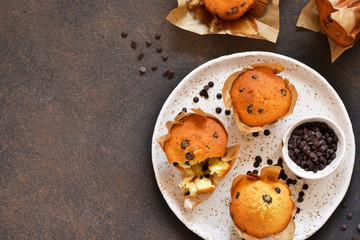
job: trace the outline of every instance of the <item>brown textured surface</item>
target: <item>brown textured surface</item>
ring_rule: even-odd
[[[165,18],[171,9],[176,7],[176,1],[144,0],[102,0],[40,1],[0,0],[0,192],[0,239],[200,239],[180,222],[167,206],[156,184],[151,163],[151,137],[156,118],[165,99],[184,76],[201,64],[216,57],[237,52],[256,50],[269,51],[287,55],[307,64],[324,76],[340,95],[350,115],[358,144],[360,129],[360,92],[359,70],[360,43],[343,54],[334,64],[330,64],[330,50],[326,39],[323,35],[296,28],[297,17],[307,1],[281,1],[281,30],[277,45],[265,41],[225,36],[200,36],[179,29],[166,22]],[[348,203],[347,210],[337,209],[328,222],[310,239],[350,239],[352,235],[359,235],[355,229],[360,222],[360,162],[357,154],[353,178],[345,199]],[[175,72],[175,79],[169,80],[161,75],[166,68]],[[148,71],[141,77],[137,68],[143,65]],[[136,51],[130,48],[130,41],[138,41]],[[144,47],[147,39],[154,41],[151,48]],[[156,46],[162,46],[165,50],[159,55],[155,50]],[[353,218],[350,222],[345,217],[347,212],[353,212]],[[343,233],[339,227],[345,222],[349,228]],[[165,63],[160,56],[165,52],[170,55]],[[121,31],[127,31],[130,35],[125,39],[121,38]],[[138,62],[137,55],[142,51],[146,56]],[[162,34],[159,41],[154,39],[155,32]],[[159,69],[154,72],[149,69],[155,63]]]

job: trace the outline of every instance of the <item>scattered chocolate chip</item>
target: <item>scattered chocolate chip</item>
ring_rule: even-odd
[[[340,204],[341,208],[345,209],[347,207],[347,203],[348,202],[345,201],[341,202],[341,206]]]
[[[152,45],[152,41],[151,40],[147,40],[146,42],[146,46],[150,47]]]
[[[285,89],[281,89],[281,93],[284,97],[285,96],[287,95],[287,91]]]
[[[189,145],[189,140],[184,140],[186,141],[182,141],[181,143],[181,147],[184,151]]]
[[[161,53],[163,50],[163,48],[161,47],[157,47],[156,50],[156,52]]]
[[[272,201],[272,200],[271,196],[267,195],[263,195],[262,199],[263,199],[265,203],[266,201],[269,205]]]
[[[259,173],[258,170],[256,170],[256,169],[251,172],[257,174]]]
[[[239,8],[238,7],[234,7],[231,9],[231,13],[234,14],[238,12],[239,10]]]
[[[202,88],[207,91],[207,89],[208,91],[210,87],[207,85],[206,85]]]
[[[240,197],[240,192],[237,192],[235,198],[236,199],[238,199],[239,195]]]
[[[166,53],[164,53],[162,57],[163,62],[164,61],[167,61],[168,59],[168,54]]]
[[[266,129],[264,132],[264,134],[265,136],[269,136],[270,135],[270,131]]]
[[[245,2],[244,2],[239,6],[243,7],[245,4]]]
[[[220,107],[218,107],[215,109],[216,113],[220,114],[222,110]]]
[[[182,111],[186,113],[187,112],[187,108],[185,107],[181,109],[183,110]]]
[[[251,171],[247,171],[246,175],[247,173],[247,176],[250,172],[251,174]]]
[[[152,71],[156,71],[157,70],[157,66],[155,65],[154,65],[151,67]]]
[[[265,110],[260,108],[258,111],[260,113],[261,113]]]
[[[172,73],[171,70],[168,75],[169,80],[170,79],[173,79],[175,75],[173,71]]]
[[[186,159],[188,160],[192,160],[196,157],[195,156],[193,152],[187,152],[185,155]]]
[[[253,79],[255,80],[259,77],[257,75],[253,75],[252,78]]]
[[[347,230],[347,225],[346,224],[342,224],[341,227],[342,232],[343,231]]]
[[[199,103],[199,98],[198,97],[194,97],[193,100],[193,102],[197,103],[198,101]]]
[[[258,132],[254,132],[253,131],[252,136],[255,137],[259,136],[259,133]]]
[[[128,35],[128,33],[124,31],[121,33],[122,38],[126,38]]]
[[[303,191],[300,191],[299,194],[300,197],[303,197],[305,195]]]
[[[300,213],[301,210],[298,206],[297,209],[296,213]]]
[[[210,174],[206,174],[204,175],[206,178],[210,178]]]
[[[301,197],[299,197],[297,201],[299,202],[303,202],[304,199]]]
[[[253,109],[251,108],[253,108],[253,104],[249,104],[247,108],[247,111],[249,114],[252,113]]]
[[[358,237],[356,236],[352,236],[351,240],[358,240]]]
[[[156,40],[158,40],[162,37],[161,36],[160,34],[156,34],[155,37]]]
[[[173,166],[175,166],[175,167],[179,165],[177,162],[173,162]]]
[[[347,216],[347,219],[351,220],[353,216],[352,213],[349,213],[345,216]]]
[[[272,165],[273,163],[272,159],[268,159],[267,162],[268,165]]]
[[[225,114],[228,115],[230,115],[231,111],[229,110],[225,110]]]
[[[256,162],[261,163],[262,161],[262,160],[261,156],[256,156],[255,159]]]
[[[260,164],[257,162],[256,162],[252,165],[256,168],[258,168]]]
[[[217,99],[221,99],[222,98],[222,94],[220,93],[219,93],[216,95]]]
[[[186,196],[190,195],[190,191],[188,191],[183,194]]]
[[[244,91],[246,89],[244,88],[240,89],[239,90],[240,93]]]
[[[146,67],[143,66],[139,68],[140,73],[144,74],[146,71]]]
[[[208,84],[208,85],[211,89],[214,85],[214,82],[210,81]]]
[[[165,70],[163,74],[164,77],[167,77],[169,75],[170,71],[169,70]]]
[[[281,193],[281,189],[277,187],[276,186],[275,190],[279,195]]]
[[[214,138],[218,138],[219,137],[217,132],[216,131],[213,135]]]
[[[138,60],[140,60],[144,58],[144,53],[139,53],[138,56]]]
[[[210,150],[210,147],[206,145],[205,147]]]
[[[130,44],[130,45],[132,49],[136,49],[137,45],[135,41],[132,41]]]
[[[308,188],[308,184],[305,184],[301,187],[305,190],[309,189]]]

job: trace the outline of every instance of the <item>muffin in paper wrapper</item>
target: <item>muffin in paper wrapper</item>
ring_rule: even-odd
[[[228,136],[228,133],[223,123],[216,117],[212,115],[205,112],[199,108],[197,109],[191,109],[194,113],[186,113],[182,111],[181,113],[177,115],[173,121],[168,121],[166,124],[166,128],[168,129],[168,133],[156,139],[156,140],[164,151],[164,144],[166,140],[170,139],[171,136],[170,131],[172,127],[177,124],[181,124],[182,122],[181,120],[185,117],[193,115],[199,115],[208,118],[212,118],[222,126]],[[214,191],[206,193],[201,193],[194,196],[190,196],[188,197],[184,196],[184,205],[185,209],[191,209],[200,203],[204,201],[210,197]],[[231,169],[237,158],[240,152],[240,145],[235,145],[227,148],[224,156],[220,156],[222,161],[230,162],[230,169]],[[182,179],[184,179],[189,176],[187,172],[176,166],[177,169],[181,171]],[[218,184],[226,175],[230,170],[220,178],[216,179]],[[213,175],[214,177],[218,177],[217,175]]]
[[[263,10],[257,14],[252,14],[246,13],[236,21],[225,21],[210,14],[203,6],[203,0],[178,0],[178,7],[170,12],[166,19],[173,24],[181,28],[201,35],[210,34],[227,34],[244,37],[268,40],[275,43],[277,39],[279,31],[279,0],[266,0],[267,3]]]
[[[226,109],[230,110],[233,105],[230,93],[230,91],[234,82],[238,76],[247,71],[256,67],[267,67],[273,69],[276,74],[281,72],[286,69],[282,64],[275,62],[265,63],[253,64],[245,68],[240,71],[235,72],[229,76],[225,82],[222,90],[223,98]],[[243,133],[264,132],[266,125],[253,127],[248,125],[241,121],[237,113],[235,108],[233,108],[236,123],[240,131]],[[291,91],[292,97],[290,106],[287,114],[282,117],[283,118],[292,114],[294,110],[298,96],[297,92],[293,84],[290,83],[288,79],[285,78],[284,81],[287,88]]]
[[[347,34],[352,37],[355,41],[359,39],[360,35],[360,2],[356,0],[324,0],[322,2],[331,4],[335,11],[331,13],[330,18],[325,21],[325,23],[329,21],[336,21],[343,29],[343,33]],[[315,32],[321,33],[327,35],[320,22],[318,10],[316,0],[311,0],[303,9],[298,19],[297,26],[305,28]],[[331,37],[327,36],[330,47],[331,53],[331,62],[333,62],[344,52],[353,46],[355,42],[348,46],[343,46],[334,41]]]
[[[267,236],[269,237],[263,238],[258,238],[250,235],[246,233],[235,226],[240,237],[246,240],[266,240],[270,239],[281,240],[290,240],[294,238],[295,232],[295,226],[294,217],[296,213],[297,208],[295,202],[294,204],[293,211],[292,211],[290,220],[286,228],[280,232]],[[256,179],[260,179],[266,177],[275,181],[277,180],[281,170],[281,167],[277,166],[268,166],[261,169],[260,177],[258,174],[250,173],[247,175],[240,175],[236,177],[233,181],[232,186],[230,192],[231,193],[233,189],[237,184],[239,182],[244,178],[248,178],[256,180]],[[291,195],[291,190],[290,193]]]

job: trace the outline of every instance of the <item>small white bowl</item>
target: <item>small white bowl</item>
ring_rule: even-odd
[[[307,179],[320,179],[325,177],[329,175],[334,172],[341,162],[344,157],[346,145],[345,135],[341,129],[338,125],[328,118],[319,116],[313,116],[295,121],[286,131],[282,141],[283,141],[282,153],[284,161],[293,173],[300,177]],[[299,126],[308,122],[322,122],[326,123],[329,127],[333,129],[335,134],[338,138],[337,149],[336,154],[336,158],[332,160],[331,164],[327,165],[323,170],[319,170],[315,173],[312,171],[306,171],[296,164],[288,155],[288,141],[294,129]]]

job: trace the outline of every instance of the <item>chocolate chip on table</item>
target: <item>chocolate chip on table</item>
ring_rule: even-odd
[[[207,91],[207,89],[208,91],[210,87],[207,85],[206,85],[202,88]]]
[[[154,65],[151,67],[152,71],[156,71],[157,70],[157,66],[155,65]]]
[[[164,77],[167,77],[169,75],[170,71],[169,70],[165,70],[163,74]]]
[[[260,108],[258,111],[260,113],[261,113],[265,110]]]
[[[209,170],[208,169],[208,165],[206,164],[202,166],[202,170],[205,171]]]
[[[347,230],[347,225],[346,224],[342,224],[341,227],[342,232],[343,231]]]
[[[341,208],[345,209],[347,206],[347,202],[346,201],[342,201],[340,205],[341,207]]]
[[[136,49],[137,45],[135,41],[132,41],[130,44],[130,45],[132,49]]]
[[[273,163],[272,159],[268,159],[267,162],[268,165],[272,165]]]
[[[238,199],[239,195],[240,197],[240,192],[237,192],[235,198],[236,199]]]
[[[126,38],[128,35],[128,33],[124,31],[121,33],[122,38]]]
[[[175,75],[175,73],[171,71],[170,71],[168,75],[169,80],[170,79],[173,79]]]
[[[265,136],[269,136],[270,135],[270,131],[266,129],[264,132],[264,134]]]
[[[161,47],[157,47],[156,50],[159,54],[160,53],[163,51],[163,48]]]
[[[156,34],[155,37],[156,40],[160,40],[161,36],[160,34]]]
[[[225,110],[225,114],[228,115],[230,115],[231,111],[229,110]]]
[[[215,109],[216,113],[220,114],[222,110],[220,107],[218,107]]]
[[[163,62],[164,61],[167,61],[168,59],[168,54],[166,53],[164,53],[162,57]]]
[[[347,219],[351,220],[353,216],[352,213],[349,213],[346,215]]]
[[[211,88],[214,86],[214,82],[210,81],[209,80],[208,86]]]
[[[256,168],[258,168],[260,164],[257,162],[256,162],[252,165]]]
[[[138,56],[138,60],[140,60],[144,58],[144,53],[139,53]]]
[[[309,189],[308,188],[308,184],[305,184],[301,187],[305,190]]]
[[[261,156],[256,156],[255,159],[256,162],[261,163],[262,161],[262,160]]]
[[[187,108],[185,107],[181,109],[183,110],[182,111],[186,113],[187,112]]]
[[[296,212],[296,213],[300,213],[301,210],[298,206]]]
[[[281,89],[281,93],[284,97],[285,96],[287,95],[287,91],[285,89]]]
[[[281,193],[281,189],[277,187],[276,186],[275,190],[279,195]]]
[[[140,73],[143,74],[146,72],[146,67],[143,66],[139,68]]]
[[[287,186],[288,185],[291,185],[292,183],[292,179],[290,178],[289,177],[286,181]]]
[[[221,99],[222,98],[222,94],[220,93],[219,93],[216,95],[217,99]]]
[[[205,174],[204,177],[209,178],[210,178],[210,174]]]
[[[254,132],[253,131],[252,136],[255,137],[259,136],[259,133],[258,132]]]
[[[152,41],[151,40],[147,40],[146,42],[146,46],[149,47],[152,45]]]
[[[297,199],[298,202],[303,202],[304,199],[302,197],[298,197],[298,201]]]

